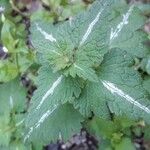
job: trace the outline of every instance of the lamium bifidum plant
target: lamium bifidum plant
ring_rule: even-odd
[[[31,22],[30,33],[31,42],[37,53],[38,60],[41,65],[36,82],[37,88],[32,98],[27,116],[25,120],[26,130],[24,137],[24,142],[37,141],[45,145],[52,141],[57,141],[58,139],[67,140],[76,133],[78,133],[82,127],[85,127],[88,122],[88,118],[93,117],[97,123],[97,119],[101,118],[108,121],[113,116],[125,117],[134,121],[143,121],[147,124],[150,124],[150,97],[148,89],[143,87],[143,79],[141,75],[138,71],[135,66],[136,59],[142,59],[150,55],[150,51],[146,45],[144,44],[147,39],[147,35],[141,30],[145,22],[145,18],[134,4],[128,5],[122,5],[121,1],[113,0],[97,0],[85,11],[63,22],[53,24],[47,21],[40,20]]]

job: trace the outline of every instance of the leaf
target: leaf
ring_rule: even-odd
[[[0,146],[8,146],[11,138],[11,132],[9,130],[9,126],[10,116],[5,114],[6,115],[0,116]]]
[[[119,50],[121,49],[112,49],[106,56],[99,70],[99,83],[93,83],[89,82],[86,87],[86,88],[79,99],[75,101],[75,107],[79,109],[80,112],[84,115],[89,115],[89,114],[92,110],[97,116],[101,117],[105,117],[109,114],[108,113],[109,108],[111,112],[116,114],[117,115],[121,115],[126,116],[135,120],[144,119],[145,123],[150,123],[150,105],[149,96],[147,92],[143,89],[142,84],[142,80],[139,74],[131,67],[133,63],[133,62],[132,58],[124,51]]]
[[[144,129],[144,138],[147,142],[148,141],[150,140],[150,133],[149,135],[150,131],[150,126],[146,126]]]
[[[9,146],[4,146],[0,147],[1,150],[32,150],[31,145],[23,145],[22,141],[16,141],[12,142]],[[40,150],[42,150],[41,148]]]
[[[135,122],[130,120],[126,118],[120,117],[115,117],[114,120],[108,120],[102,119],[98,117],[93,117],[92,119],[87,122],[87,127],[92,131],[90,132],[94,132],[94,133],[97,137],[98,138],[102,137],[101,138],[100,140],[103,139],[108,139],[113,141],[114,140],[113,137],[114,134],[123,135],[121,136],[126,135],[126,131],[130,132],[130,128],[135,125]],[[114,141],[117,142],[119,141]],[[107,123],[107,127],[106,125]]]
[[[141,13],[138,8],[135,7],[137,6],[131,5],[130,7],[126,6],[121,7],[123,8],[119,8],[117,7],[115,11],[116,11],[116,17],[114,18],[113,19],[110,24],[111,28],[110,37],[110,43],[109,41],[110,48],[122,48],[120,49],[125,50],[129,53],[140,58],[142,58],[144,57],[150,52],[148,48],[144,43],[147,39],[147,35],[145,34],[141,31],[138,30],[141,29],[145,23],[145,19],[141,14]]]
[[[119,128],[118,125],[111,121],[105,120],[100,118],[94,117],[93,119],[89,121],[87,125],[88,125],[88,127],[94,135],[96,135],[97,138],[102,138],[99,140],[104,139],[110,139],[110,140],[112,139],[112,135],[117,132],[119,132]],[[107,127],[106,125],[107,123]]]
[[[149,94],[143,88],[142,79],[137,71],[133,69],[134,62],[131,56],[142,58],[146,56],[149,52],[147,48],[142,44],[145,42],[146,38],[145,34],[139,31],[144,23],[145,18],[140,15],[140,12],[134,5],[122,7],[122,4],[115,0],[100,0],[93,3],[93,5],[85,12],[79,14],[70,20],[58,23],[55,25],[49,22],[39,20],[31,23],[31,38],[32,44],[38,53],[39,59],[42,66],[40,70],[37,85],[38,88],[32,99],[33,104],[30,109],[26,122],[27,128],[27,132],[25,136],[25,141],[31,138],[31,142],[33,139],[40,141],[37,137],[44,137],[42,142],[47,143],[48,141],[58,139],[60,127],[57,126],[61,123],[57,122],[59,117],[66,109],[63,110],[60,114],[55,116],[55,113],[68,105],[72,107],[71,105],[65,103],[72,103],[77,110],[85,117],[89,117],[94,113],[95,116],[110,119],[110,113],[131,118],[135,120],[144,119],[146,123],[150,123],[150,109]],[[68,129],[68,125],[74,123],[68,120],[74,113],[72,112],[69,117],[65,116],[62,119],[66,118],[68,122],[65,129],[62,129],[64,138],[66,139],[74,133],[65,134]],[[113,134],[114,141],[121,140],[123,134],[117,133]],[[81,121],[80,116],[76,112],[78,126]],[[53,133],[45,134],[45,129]],[[119,9],[115,10],[116,5],[118,4]],[[56,121],[53,127],[52,123]],[[41,62],[45,62],[44,66]],[[56,127],[55,130],[52,129]]]
[[[128,53],[139,58],[143,58],[147,56],[150,52],[148,46],[147,47],[145,43],[147,40],[147,34],[141,31],[137,31],[133,33],[127,40],[123,41],[120,40],[122,39],[118,39],[117,43],[112,47],[117,47],[122,49],[123,50],[127,51]]]
[[[34,47],[41,53],[45,56],[45,58],[54,70],[56,71],[65,69],[65,73],[67,73],[74,76],[77,75],[80,77],[93,81],[97,81],[97,77],[93,68],[101,63],[103,59],[104,54],[107,53],[108,49],[106,43],[108,43],[108,38],[109,34],[108,32],[109,20],[108,20],[111,14],[110,12],[113,1],[109,0],[106,2],[103,0],[102,1],[98,1],[93,4],[90,10],[86,13],[79,14],[70,21],[67,21],[61,24],[54,26],[48,23],[44,22],[36,22],[32,23],[31,32],[31,39]],[[92,80],[91,76],[94,76],[94,79]]]
[[[81,123],[83,120],[83,119],[79,112],[78,112],[69,104],[65,104],[55,108],[55,110],[53,112],[49,113],[50,109],[46,112],[42,116],[38,118],[38,122],[36,124],[35,121],[33,119],[28,122],[27,122],[26,126],[27,125],[29,129],[26,135],[25,136],[25,142],[28,138],[33,141],[38,141],[39,143],[43,142],[43,144],[47,144],[51,141],[55,141],[59,139],[62,140],[66,140],[68,139],[76,133],[80,131],[81,127]],[[42,136],[42,140],[41,138]]]
[[[127,150],[125,149],[132,150],[136,150],[136,149],[131,140],[132,139],[127,138],[123,138],[121,142],[118,144],[116,144],[115,149],[116,150]]]
[[[146,90],[149,92],[150,95],[150,77],[146,77],[143,82],[143,86],[145,89]]]
[[[13,140],[11,139],[20,139],[22,135],[23,131],[23,129],[21,128],[19,128],[22,123],[23,120],[20,121],[20,119],[18,120],[15,118],[20,114],[25,111],[26,107],[26,91],[24,87],[21,84],[18,78],[15,79],[6,83],[0,84],[0,124],[0,146],[3,146],[4,146],[4,149],[10,149],[8,148],[11,147],[10,144]],[[0,148],[1,150],[2,148],[0,147]],[[5,147],[6,145],[6,148]]]
[[[67,102],[72,101],[75,97],[79,97],[81,91],[80,87],[83,85],[79,82],[81,81],[76,79],[70,79],[72,78],[68,77],[67,78],[59,73],[53,73],[49,66],[47,65],[43,65],[39,71],[39,75],[37,80],[38,88],[34,94],[34,95],[31,102],[32,102],[27,119],[27,125],[30,126],[36,125],[41,117],[47,112],[49,112],[47,117],[51,115],[61,104],[65,104]],[[44,120],[43,119],[43,124],[45,124]]]
[[[1,9],[0,13],[2,10],[2,12],[6,10],[9,10],[10,9],[10,5],[9,0],[1,0],[0,5]]]
[[[25,89],[21,84],[18,78],[15,79],[7,83],[1,84],[0,85],[0,103],[1,101],[0,110],[0,115],[2,115],[6,113],[7,114],[8,114],[12,111],[16,112],[20,112],[24,111],[26,107],[25,108],[26,100],[26,91]]]
[[[3,24],[3,26],[1,30],[1,39],[4,45],[8,50],[9,52],[13,52],[15,50],[15,46],[17,42],[17,40],[15,40],[14,35],[13,37],[15,30],[15,24],[9,20],[7,19],[6,19]]]
[[[148,4],[139,3],[138,5],[138,3],[136,4],[139,9],[141,10],[144,15],[149,15],[150,13],[150,5]]]
[[[145,67],[146,70],[149,75],[150,75],[150,57],[148,57],[147,63]]]
[[[18,69],[16,65],[13,63],[7,60],[0,60],[0,82],[7,82],[17,77],[18,73]]]
[[[76,64],[75,63],[73,67],[70,67],[69,73],[66,71],[65,73],[68,77],[68,73],[69,74],[74,78],[76,77],[76,73],[79,77],[89,79],[90,81],[97,82],[98,80],[98,79],[97,75],[96,75],[94,70],[91,68],[86,68],[88,67],[83,64],[82,65],[80,64],[81,65]]]

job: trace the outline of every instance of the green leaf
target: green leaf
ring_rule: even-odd
[[[136,149],[131,140],[132,139],[127,138],[123,138],[121,142],[118,144],[116,144],[115,149],[116,150],[128,150],[126,149],[131,150],[136,150]]]
[[[0,5],[2,8],[2,10],[6,11],[4,10],[10,10],[10,5],[9,0],[1,0]]]
[[[125,51],[121,51],[120,49],[112,49],[105,57],[103,62],[99,70],[99,83],[93,83],[89,82],[86,87],[84,91],[79,99],[75,101],[75,107],[78,108],[83,115],[89,115],[89,114],[92,110],[97,116],[101,117],[105,117],[109,114],[108,113],[109,108],[111,112],[116,114],[117,115],[121,115],[126,116],[135,120],[144,119],[145,122],[150,123],[150,102],[148,93],[144,90],[142,84],[142,80],[140,76],[131,66],[133,64],[133,60],[132,59]]]
[[[84,11],[86,7],[84,6],[86,6],[84,2],[81,0],[75,0],[77,1],[72,1],[69,5],[68,3],[70,2],[66,1],[66,2],[61,1],[61,5],[64,5],[61,7],[62,11],[59,15],[60,19],[61,20],[65,18],[65,19],[71,17],[69,16],[73,16],[79,12],[83,11],[83,9]]]
[[[101,139],[99,140],[104,139],[110,139],[111,141],[113,133],[119,132],[119,128],[118,125],[111,121],[106,120],[96,117],[93,118],[93,119],[89,121],[87,125],[89,129],[90,130],[92,130],[90,131],[99,138]],[[107,127],[106,125],[107,123]]]
[[[7,82],[15,78],[16,76],[17,78],[18,73],[18,69],[16,65],[16,64],[13,63],[7,60],[0,60],[0,82]]]
[[[81,123],[83,120],[83,119],[79,112],[78,112],[73,108],[71,104],[64,104],[54,109],[53,112],[49,109],[48,111],[43,114],[43,116],[38,116],[38,120],[36,124],[34,120],[33,120],[34,118],[26,123],[29,129],[26,135],[25,136],[25,142],[28,138],[33,141],[37,141],[40,143],[47,144],[51,141],[55,141],[59,139],[62,140],[67,140],[76,133],[77,133],[80,131],[81,127]],[[48,112],[51,111],[50,113]],[[42,136],[42,140],[41,138]]]
[[[150,140],[150,133],[149,135],[150,131],[150,126],[146,126],[144,129],[144,138],[147,142],[148,141]]]
[[[3,26],[1,32],[1,39],[4,45],[8,50],[10,52],[12,52],[16,49],[14,49],[17,42],[17,39],[16,41],[14,37],[15,29],[15,24],[9,20],[7,19],[6,19],[3,24]]]
[[[145,89],[146,90],[149,92],[150,95],[150,77],[149,76],[145,78],[143,82],[143,86]]]
[[[9,123],[10,121],[10,116],[7,114],[6,114],[2,116],[0,114],[0,146],[8,146],[11,138],[11,132],[9,131],[10,129]]]
[[[97,81],[97,77],[93,68],[101,63],[103,59],[104,54],[107,53],[108,49],[106,43],[108,43],[109,37],[108,29],[109,25],[109,19],[111,14],[110,12],[113,1],[109,0],[107,2],[103,1],[98,1],[94,3],[87,13],[83,13],[78,15],[71,20],[65,22],[61,24],[54,26],[49,23],[43,22],[36,22],[32,23],[31,32],[31,37],[33,45],[38,51],[44,55],[46,59],[54,70],[61,70],[65,69],[65,73],[67,73],[74,76],[77,75],[80,77],[93,81]],[[94,79],[91,78],[93,75]]]
[[[145,67],[145,68],[148,74],[150,75],[150,58],[149,56]]]
[[[136,6],[141,10],[144,15],[149,15],[150,13],[150,4],[149,3],[143,4],[145,3],[137,3]]]
[[[29,145],[24,145],[22,141],[14,141],[16,142],[12,142],[9,146],[4,146],[0,147],[1,150],[32,150],[30,143]],[[40,150],[42,150],[41,148]]]
[[[12,140],[13,138],[18,139],[22,138],[23,128],[20,128],[20,126],[23,122],[23,119],[25,118],[22,117],[18,119],[18,114],[22,113],[26,108],[26,91],[24,87],[21,84],[18,78],[15,79],[7,83],[1,84],[0,85],[0,104],[1,102],[0,109],[0,145],[4,146],[4,148],[2,149],[9,149],[10,146],[11,148],[10,143],[14,140]],[[6,145],[6,148],[5,147]]]
[[[121,48],[121,49],[126,51],[130,54],[139,58],[143,58],[147,56],[150,52],[149,48],[145,45],[147,44],[143,44],[147,41],[147,34],[141,31],[135,31],[127,40],[123,41],[120,40],[122,39],[118,39],[118,40],[114,46],[112,47]]]
[[[144,43],[147,39],[147,35],[145,34],[141,31],[139,31],[143,26],[145,22],[146,19],[142,16],[140,10],[133,5],[129,6],[131,7],[125,6],[121,7],[123,8],[119,8],[117,7],[115,11],[116,11],[116,16],[110,23],[111,28],[110,39],[110,43],[109,41],[110,48],[120,48],[123,50],[125,50],[133,55],[137,57],[143,58],[144,57],[150,52],[148,48]]]
[[[101,0],[93,3],[93,5],[85,12],[81,13],[69,20],[52,25],[52,23],[40,20],[40,21],[31,22],[31,38],[32,44],[38,53],[39,59],[42,66],[40,70],[37,85],[38,88],[32,99],[33,104],[30,108],[26,123],[28,129],[25,137],[25,141],[31,138],[40,141],[37,137],[43,137],[43,142],[46,143],[49,141],[58,139],[60,127],[58,121],[59,116],[65,112],[66,108],[60,114],[55,116],[55,113],[68,105],[71,107],[73,106],[65,103],[72,103],[74,106],[83,116],[88,117],[94,113],[95,116],[110,119],[110,113],[127,117],[137,120],[144,119],[146,123],[150,123],[150,107],[149,94],[143,89],[142,80],[139,73],[133,68],[134,62],[131,56],[142,58],[146,56],[150,52],[143,44],[146,39],[146,35],[140,30],[145,22],[145,18],[140,15],[140,12],[134,5],[122,7],[123,5],[116,0]],[[68,121],[73,112],[67,118],[68,123],[65,128],[62,129],[64,138],[66,139],[72,135],[69,129],[69,134],[66,135],[67,125],[74,123],[73,121]],[[121,141],[122,133],[114,133],[113,136],[114,141]],[[53,133],[44,134],[45,129]],[[115,10],[116,5],[118,4],[119,9]],[[52,124],[55,120],[56,121],[53,125],[53,129]],[[65,114],[62,119],[66,118]],[[76,113],[79,118],[81,116]],[[78,119],[78,124],[81,119]],[[46,63],[44,66],[42,62]],[[53,130],[54,126],[57,127]]]
[[[144,33],[137,31],[141,28],[145,21],[145,18],[140,15],[140,11],[133,5],[129,6],[121,7],[120,6],[118,12],[114,7],[114,11],[112,10],[114,6],[118,2],[111,0],[106,1],[102,0],[103,1],[96,1],[88,11],[84,13],[81,13],[72,19],[61,24],[55,25],[55,26],[48,22],[44,22],[40,21],[32,22],[31,33],[31,38],[33,45],[37,50],[38,52],[42,54],[47,61],[55,71],[61,70],[65,71],[65,74],[68,74],[74,77],[77,75],[83,79],[87,79],[94,82],[97,82],[97,76],[94,70],[102,61],[104,56],[108,51],[109,49],[116,48],[120,48],[130,53],[135,56],[141,57],[145,57],[149,52],[148,48],[142,44],[146,40],[146,36]],[[140,51],[142,47],[143,51]]]
[[[36,125],[39,120],[39,118],[43,116],[47,111],[50,113],[49,115],[59,107],[59,105],[63,104],[69,101],[72,101],[75,97],[79,97],[81,91],[80,87],[83,85],[79,82],[81,81],[76,79],[71,79],[70,77],[66,78],[66,77],[58,73],[53,73],[49,66],[43,65],[39,71],[39,75],[37,80],[37,84],[38,88],[34,94],[34,95],[31,102],[32,102],[29,112],[27,119],[27,125],[30,126],[34,124]],[[44,121],[43,124],[45,124]]]
[[[19,53],[18,56],[17,60],[18,58],[18,64],[19,70],[22,74],[23,73],[25,72],[25,74],[27,70],[35,61],[35,57],[34,53],[30,52],[26,53]]]
[[[6,113],[7,114],[8,114],[12,111],[16,112],[20,112],[24,111],[26,107],[25,108],[26,100],[26,91],[25,89],[21,84],[18,78],[15,79],[7,83],[1,84],[0,85],[0,103],[1,101],[0,110],[0,116],[2,113],[2,115]]]

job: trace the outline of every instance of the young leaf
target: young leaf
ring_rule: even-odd
[[[112,49],[112,51],[107,54],[99,70],[99,83],[94,84],[90,82],[87,85],[86,90],[85,88],[87,94],[89,95],[84,94],[77,100],[75,102],[75,107],[79,108],[80,112],[85,115],[87,109],[87,112],[93,111],[94,113],[100,117],[102,117],[107,114],[107,109],[106,105],[107,105],[111,112],[116,114],[117,115],[124,115],[135,120],[144,118],[145,122],[150,123],[150,105],[149,96],[147,92],[143,89],[142,84],[142,80],[139,75],[131,66],[133,62],[132,58],[124,51],[119,50],[121,49]]]
[[[38,22],[32,23],[31,31],[32,35],[31,37],[33,45],[39,52],[45,55],[45,59],[47,59],[51,65],[54,70],[61,70],[65,69],[66,72],[73,76],[77,75],[82,78],[91,80],[92,81],[97,81],[97,77],[93,68],[93,67],[98,65],[102,62],[104,54],[108,52],[107,44],[109,40],[109,31],[108,31],[111,6],[114,0],[109,0],[105,1],[103,0],[101,1],[96,1],[88,12],[79,14],[74,18],[70,21],[66,21],[65,23],[55,26],[51,25],[47,23]],[[91,78],[93,75],[94,79]]]

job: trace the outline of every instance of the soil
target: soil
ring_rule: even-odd
[[[98,142],[95,137],[92,136],[84,130],[82,130],[80,134],[75,135],[69,140],[65,143],[61,142],[59,142],[55,144],[50,144],[48,145],[43,149],[48,150],[97,150],[98,148]]]

